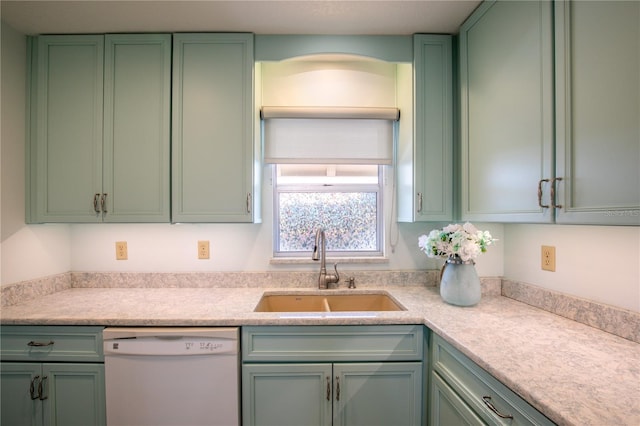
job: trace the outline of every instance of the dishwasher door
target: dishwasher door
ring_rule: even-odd
[[[239,422],[239,381],[238,328],[178,328],[106,328],[103,332],[105,367],[107,425],[165,426],[237,426]]]

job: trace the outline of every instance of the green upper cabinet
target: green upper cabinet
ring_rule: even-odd
[[[174,38],[173,69],[172,191],[172,222],[253,222],[254,218],[254,156],[254,131],[253,34],[175,34]]]
[[[52,222],[169,222],[170,50],[170,35],[85,35],[79,36],[41,36],[31,40],[30,117],[28,159],[29,163],[27,209],[27,221],[31,223]]]
[[[553,176],[553,93],[552,4],[546,1],[484,2],[463,25],[460,31],[461,149],[461,215],[463,220],[517,222],[549,222],[550,210],[539,205],[537,192],[538,183]]]
[[[525,2],[494,1],[483,3],[462,26],[460,36],[461,120],[461,216],[466,220],[514,222],[545,222],[610,225],[640,225],[640,36],[640,4],[636,2]]]
[[[640,2],[611,1],[607,2],[558,1],[555,6],[556,38],[556,176],[563,179],[557,182],[556,221],[564,223],[627,225],[640,225]]]
[[[103,78],[103,36],[42,36],[31,40],[30,85],[30,145],[27,151],[29,162],[27,201],[27,222],[94,222],[100,219],[92,203],[96,194],[99,202],[102,186]]]
[[[108,194],[104,220],[111,222],[169,222],[170,206],[170,175],[171,35],[156,35],[139,34],[135,35],[105,35],[104,128],[103,193]]]
[[[401,119],[401,125],[413,125],[413,132],[403,132],[414,135],[412,139],[399,139],[397,152],[398,170],[398,219],[402,222],[427,221],[445,221],[453,219],[453,184],[453,116],[452,93],[453,89],[452,76],[452,38],[447,35],[415,35],[413,41],[414,54],[413,71],[413,120]]]

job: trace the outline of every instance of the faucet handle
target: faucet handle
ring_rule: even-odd
[[[339,274],[337,268],[337,263],[334,263],[335,279],[334,283],[338,283],[340,279]]]

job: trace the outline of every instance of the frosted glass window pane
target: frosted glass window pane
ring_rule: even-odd
[[[319,228],[325,229],[327,251],[378,251],[378,239],[377,226],[378,210],[377,193],[373,192],[284,192],[279,194],[279,251],[285,252],[313,251],[315,231]]]

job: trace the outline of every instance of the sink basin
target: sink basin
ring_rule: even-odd
[[[256,312],[355,312],[368,311],[400,311],[407,310],[386,293],[362,293],[340,294],[297,293],[293,294],[264,294],[254,310]]]

